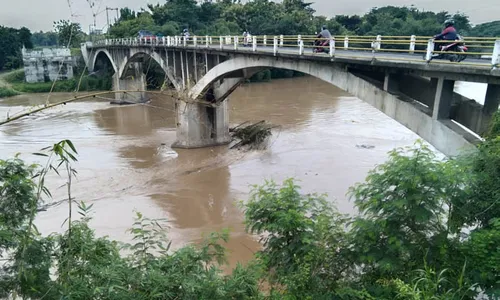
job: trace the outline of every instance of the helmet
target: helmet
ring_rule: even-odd
[[[454,21],[453,19],[448,19],[444,22],[444,26],[446,27],[453,26],[455,22]]]
[[[326,30],[327,28],[326,24],[325,26],[324,24],[322,27],[322,30]]]
[[[184,29],[183,32],[188,32],[188,29]]]

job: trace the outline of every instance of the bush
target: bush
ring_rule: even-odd
[[[12,89],[4,87],[0,87],[0,98],[5,98],[15,96],[20,94],[16,91]]]
[[[18,70],[11,72],[4,77],[5,81],[6,81],[10,83],[20,83],[25,82],[25,74],[24,70]]]
[[[51,91],[54,92],[73,92],[77,90],[79,83],[79,77],[75,77],[75,78],[67,80],[61,80],[56,82],[52,91],[53,82],[29,83],[13,83],[13,87],[18,91],[28,93],[47,93]],[[79,91],[89,91],[110,90],[112,83],[111,78],[99,77],[101,78],[84,76],[82,79],[80,86]]]

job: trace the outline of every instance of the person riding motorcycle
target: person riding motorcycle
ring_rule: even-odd
[[[434,40],[441,41],[450,41],[446,43],[435,43],[435,46],[434,51],[448,51],[447,49],[454,51],[456,47],[457,46],[453,46],[453,45],[458,38],[459,40],[459,36],[454,26],[454,20],[452,19],[448,19],[443,23],[444,27],[443,31],[439,34],[434,36]],[[437,55],[440,57],[443,55]]]
[[[324,47],[329,46],[330,41],[332,37],[330,31],[327,29],[326,25],[323,25],[321,29],[321,32],[317,35],[317,39],[315,42],[315,46],[320,46]],[[321,51],[325,48],[319,48],[316,50]]]
[[[435,41],[436,40],[445,40],[454,41],[458,38],[458,34],[457,31],[454,26],[454,20],[450,19],[449,19],[444,22],[444,30],[439,34],[434,36]]]

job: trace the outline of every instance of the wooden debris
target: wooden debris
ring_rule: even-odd
[[[272,125],[268,124],[264,121],[261,121],[256,123],[245,122],[235,127],[230,129],[230,133],[234,142],[236,142],[230,147],[231,149],[245,147],[249,149],[261,149],[265,147],[265,143],[272,134],[272,129],[277,127]]]

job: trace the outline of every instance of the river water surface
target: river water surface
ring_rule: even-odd
[[[31,153],[64,139],[71,139],[79,151],[78,162],[73,166],[79,173],[72,187],[75,200],[94,204],[92,225],[98,235],[108,235],[113,239],[128,242],[131,237],[126,231],[134,221],[135,211],[139,211],[149,218],[167,218],[169,236],[175,247],[199,241],[203,234],[227,228],[231,228],[231,238],[227,246],[231,263],[248,260],[259,247],[256,239],[246,234],[242,225],[243,215],[235,202],[248,199],[249,185],[263,183],[265,179],[273,179],[279,182],[290,177],[296,178],[305,192],[329,193],[328,199],[336,204],[341,212],[354,213],[353,204],[346,195],[348,188],[357,182],[363,181],[368,171],[387,159],[387,152],[397,147],[412,145],[419,136],[367,104],[328,84],[310,77],[249,84],[238,88],[230,97],[230,124],[237,124],[247,121],[266,120],[281,127],[274,133],[267,150],[243,152],[222,147],[190,150],[174,150],[169,147],[175,140],[175,123],[172,100],[152,95],[152,100],[148,105],[112,106],[106,101],[97,99],[72,103],[42,112],[0,128],[0,157],[5,159],[21,152],[21,158],[31,162],[45,162]],[[39,214],[36,223],[43,233],[60,232],[67,215],[67,205],[63,203]],[[0,100],[0,118],[47,101],[47,95],[35,95],[31,94]],[[64,180],[52,174],[48,180],[54,198],[49,203],[66,199]],[[481,88],[460,85],[460,90],[481,95]],[[71,94],[54,94],[49,101],[59,101],[70,98]]]

